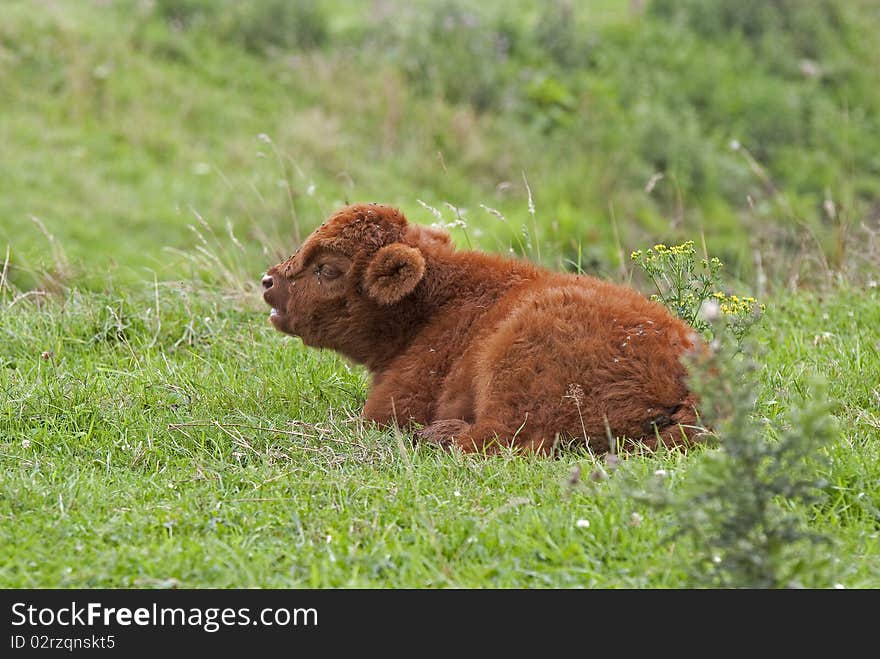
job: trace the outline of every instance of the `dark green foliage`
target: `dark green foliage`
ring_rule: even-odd
[[[761,54],[773,66],[778,66],[785,72],[794,72],[796,62],[791,61],[792,57],[822,59],[835,49],[841,33],[851,27],[844,3],[827,0],[741,0],[734,2],[727,0],[652,0],[650,10],[656,16],[686,24],[698,34],[709,39],[728,38],[732,35],[741,37]]]
[[[204,30],[238,43],[253,53],[262,54],[269,49],[309,49],[319,47],[325,43],[328,35],[327,20],[322,7],[316,0],[298,0],[294,2],[283,0],[259,0],[255,2],[240,2],[236,0],[158,0],[154,11],[169,22],[174,30]]]
[[[533,38],[537,50],[543,53],[562,68],[580,67],[584,65],[587,46],[577,30],[575,5],[569,0],[553,0],[545,3],[533,29]]]
[[[238,40],[249,50],[256,53],[262,53],[270,49],[298,49],[307,50],[317,48],[325,44],[328,37],[327,19],[319,4],[314,0],[300,0],[293,2],[286,0],[264,0],[258,3],[234,3],[235,7],[224,28],[224,33],[234,40]]]
[[[397,48],[390,51],[395,61],[406,74],[413,88],[426,94],[441,94],[448,102],[469,104],[479,111],[500,109],[511,90],[513,70],[509,64],[511,41],[509,30],[503,22],[493,23],[477,12],[458,2],[443,2],[426,11],[423,24],[409,25],[403,31],[393,25],[383,25],[382,30],[388,29],[390,38],[398,40]],[[387,38],[377,35],[376,44],[382,44]]]
[[[223,3],[216,0],[155,0],[155,12],[178,29],[187,29],[214,20],[224,7]]]

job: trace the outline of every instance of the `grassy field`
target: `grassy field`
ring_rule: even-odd
[[[815,375],[825,378],[839,432],[819,453],[817,501],[777,498],[776,505],[828,540],[828,566],[796,570],[801,586],[880,588],[880,232],[878,55],[872,41],[880,16],[872,2],[771,3],[756,27],[719,0],[714,15],[695,2],[589,3],[570,16],[571,4],[559,1],[539,16],[525,3],[376,3],[300,2],[290,15],[277,3],[8,1],[0,25],[0,538],[0,587],[686,587],[698,585],[692,537],[674,538],[676,516],[635,497],[632,483],[657,484],[671,494],[684,491],[719,448],[629,456],[615,470],[578,448],[553,458],[464,456],[414,444],[408,435],[367,427],[357,418],[367,392],[367,374],[331,353],[312,350],[271,330],[258,291],[259,275],[346,200],[399,204],[413,221],[453,223],[456,244],[521,255],[559,269],[584,269],[650,290],[627,256],[632,250],[689,239],[723,260],[728,291],[756,295],[766,304],[766,317],[754,330],[760,366],[753,384],[756,419],[785,428]]]
[[[557,459],[463,456],[412,445],[409,437],[365,428],[356,416],[365,396],[365,376],[332,354],[310,350],[282,337],[265,323],[264,313],[186,286],[162,285],[153,304],[144,296],[75,295],[41,310],[24,304],[5,310],[1,328],[4,347],[0,384],[4,397],[0,540],[5,548],[0,577],[5,586],[542,586],[687,587],[685,568],[670,559],[671,547],[660,541],[669,520],[627,497],[619,473],[597,484],[587,476],[599,467],[584,451],[566,451]],[[880,369],[876,329],[880,321],[879,293],[841,290],[831,295],[800,295],[773,303],[760,338],[767,348],[758,412],[771,418],[780,415],[812,372],[829,375],[842,429],[839,440],[827,449],[825,501],[802,511],[812,529],[835,538],[833,581],[853,588],[879,586],[878,504],[880,500],[877,398]],[[666,470],[674,489],[705,456],[697,449],[688,455],[666,454],[628,457],[622,469],[636,479],[651,480],[658,469]],[[581,469],[582,481],[571,485],[572,468]]]

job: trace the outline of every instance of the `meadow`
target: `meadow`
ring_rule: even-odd
[[[872,1],[547,2],[542,11],[525,2],[279,2],[8,0],[0,11],[0,553],[0,587],[550,587],[671,588],[754,584],[735,571],[714,582],[699,534],[680,534],[683,508],[705,510],[707,522],[722,526],[733,514],[699,488],[726,442],[681,452],[637,453],[613,462],[573,447],[550,459],[516,455],[466,456],[416,444],[408,434],[369,427],[358,418],[368,387],[367,373],[332,353],[313,350],[272,330],[259,294],[259,278],[337,207],[351,200],[397,204],[414,222],[445,224],[460,248],[479,248],[623,281],[651,294],[651,282],[629,257],[632,251],[694,240],[701,255],[720,257],[725,293],[756,296],[766,307],[746,349],[757,366],[733,386],[743,393],[754,445],[771,448],[809,415],[834,423],[830,439],[795,456],[813,484],[809,498],[777,491],[766,503],[805,533],[804,554],[786,555],[770,543],[750,552],[755,564],[774,564],[779,586],[874,588],[880,586],[880,132],[880,54],[872,45],[880,14]],[[717,493],[732,503],[751,487],[717,477]],[[743,548],[721,544],[710,550],[709,562],[734,555]],[[678,505],[656,506],[645,491],[678,497]]]

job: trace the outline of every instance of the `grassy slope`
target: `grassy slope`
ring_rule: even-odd
[[[657,539],[666,521],[625,498],[618,478],[595,485],[586,477],[595,467],[588,455],[574,450],[555,460],[510,457],[472,458],[412,446],[408,438],[364,428],[355,417],[365,394],[365,375],[331,354],[310,350],[273,332],[260,313],[198,291],[159,287],[159,313],[134,299],[74,295],[64,306],[38,311],[22,303],[3,314],[0,331],[6,361],[0,371],[4,449],[0,456],[0,542],[6,549],[0,567],[0,582],[7,586],[555,586],[686,586],[685,572],[667,561]],[[813,529],[836,538],[836,580],[850,587],[880,587],[878,528],[880,453],[876,409],[880,364],[875,328],[880,322],[876,289],[870,293],[842,290],[829,297],[798,296],[772,306],[762,335],[768,351],[762,376],[761,412],[771,416],[787,408],[787,400],[814,371],[831,376],[844,432],[831,449],[826,502],[807,512]],[[630,457],[623,469],[643,480],[660,468],[672,472],[671,487],[685,477],[702,453]],[[567,480],[575,464],[583,469],[584,481],[572,487]],[[640,526],[630,524],[633,511],[644,516]]]
[[[791,70],[800,54],[763,53],[766,45],[700,36],[674,20],[635,13],[622,1],[593,2],[573,20],[540,28],[540,15],[509,3],[478,3],[484,16],[448,34],[432,35],[455,12],[443,3],[383,16],[349,4],[326,3],[328,43],[320,50],[253,52],[207,28],[176,32],[140,2],[97,3],[66,0],[34,6],[25,0],[9,0],[0,29],[0,145],[0,249],[11,248],[13,282],[23,289],[40,284],[43,269],[96,291],[107,287],[109,273],[119,283],[178,278],[186,262],[168,248],[191,250],[199,241],[187,227],[200,215],[220,233],[230,221],[247,247],[246,275],[253,279],[275,255],[262,254],[257,244],[282,253],[293,247],[293,216],[307,231],[345,200],[380,200],[401,205],[418,222],[436,219],[416,202],[419,198],[453,216],[444,201],[466,209],[470,235],[456,235],[496,251],[519,245],[524,225],[533,230],[522,175],[526,172],[536,199],[539,241],[522,250],[555,266],[579,259],[593,270],[615,272],[620,253],[652,241],[674,242],[703,235],[737,277],[751,272],[751,237],[792,253],[809,227],[824,240],[857,226],[876,200],[878,134],[873,118],[880,103],[870,72],[878,65],[869,27],[880,20],[868,3],[851,3],[847,32],[819,43],[824,75],[816,81]],[[484,77],[499,100],[487,113],[455,100],[456,84]],[[518,35],[510,55],[461,59],[508,27]],[[756,177],[744,155],[728,149],[733,138],[768,158],[772,186]],[[539,41],[555,37],[573,40],[574,63],[549,59]],[[69,264],[59,263],[32,217],[38,218],[66,252]],[[829,223],[821,203],[828,195],[843,206],[839,219]],[[479,207],[481,203],[501,210],[509,220],[505,225]],[[407,72],[413,60],[424,61],[425,74]],[[664,171],[651,193],[644,191],[650,176]],[[457,73],[472,64],[471,76]]]
[[[624,251],[681,234],[698,239],[700,224],[687,215],[675,231],[645,199],[643,177],[621,192],[614,167],[635,146],[610,133],[559,168],[561,136],[548,136],[546,154],[535,149],[540,132],[430,96],[413,96],[400,73],[382,60],[367,70],[333,50],[289,58],[248,55],[234,44],[183,38],[160,25],[74,2],[51,3],[34,12],[30,2],[9,2],[0,25],[0,251],[10,245],[13,289],[0,292],[0,584],[6,586],[200,586],[465,585],[686,586],[684,571],[669,563],[657,539],[666,522],[626,499],[620,482],[567,484],[573,465],[592,471],[589,455],[573,451],[556,460],[466,458],[412,446],[407,438],[363,428],[355,419],[366,392],[366,375],[332,355],[304,349],[272,332],[248,283],[294,243],[294,213],[305,231],[346,198],[400,203],[418,222],[434,219],[415,199],[444,209],[443,200],[469,207],[470,228],[455,239],[501,250],[521,239],[520,226],[531,223],[520,172],[527,168],[537,202],[539,229],[545,262],[577,258],[575,235],[593,267],[613,271],[617,249],[606,198],[614,202]],[[837,538],[837,581],[852,587],[880,587],[877,384],[880,374],[877,290],[841,287],[830,293],[776,294],[768,303],[760,404],[763,415],[779,415],[810,372],[830,377],[844,434],[831,449],[826,503],[804,512],[815,529]],[[742,213],[712,199],[695,216],[712,218],[709,248],[726,256],[750,252]],[[640,479],[666,468],[673,488],[701,454],[632,457],[624,468]],[[13,296],[54,276],[74,290],[41,307]],[[626,13],[605,2],[611,45],[630,46]],[[589,93],[617,100],[602,75],[624,75],[632,62],[610,59],[607,70],[586,82]],[[480,203],[499,208],[509,217],[506,226],[479,210]],[[228,218],[242,242],[239,248],[224,232]],[[29,216],[37,216],[56,241],[47,239]],[[714,53],[723,71],[740,65]],[[685,135],[702,148],[706,135]],[[205,242],[186,226],[196,222]]]
[[[43,271],[98,291],[108,286],[108,269],[113,280],[127,285],[151,278],[178,278],[187,261],[171,250],[192,249],[199,241],[190,228],[200,217],[221,234],[230,221],[246,246],[247,270],[235,274],[254,278],[283,252],[291,251],[299,222],[306,232],[345,201],[377,200],[403,205],[414,219],[430,222],[436,218],[416,203],[418,198],[440,208],[444,199],[476,209],[478,201],[505,208],[505,200],[491,194],[498,180],[471,181],[462,160],[487,157],[483,143],[489,120],[433,99],[411,98],[400,75],[386,66],[353,67],[344,53],[314,53],[291,57],[261,58],[206,36],[178,35],[156,21],[146,21],[137,14],[64,1],[35,13],[27,2],[14,2],[0,27],[0,75],[4,81],[3,158],[0,162],[0,247],[11,246],[12,282],[25,289],[44,282]],[[432,144],[436,125],[451,125],[443,162]],[[513,205],[525,219],[525,190],[518,184]],[[510,237],[489,242],[495,249],[513,242]],[[508,176],[520,176],[521,163],[509,166]],[[491,215],[483,214],[483,223],[498,225]],[[51,252],[53,245],[65,253],[61,259]],[[271,255],[255,247],[272,244]],[[32,220],[36,216],[54,241]]]

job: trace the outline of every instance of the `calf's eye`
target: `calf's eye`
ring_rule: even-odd
[[[321,264],[316,267],[314,271],[316,276],[320,279],[331,280],[340,277],[341,271],[333,266],[328,264]]]

